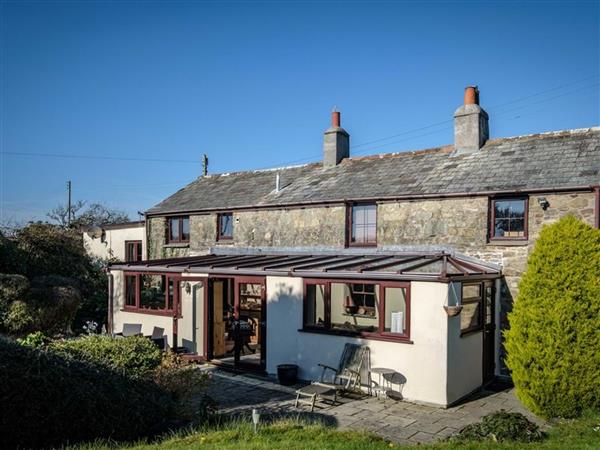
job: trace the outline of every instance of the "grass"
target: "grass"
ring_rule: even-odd
[[[410,448],[397,445],[384,440],[368,432],[354,431],[341,431],[316,423],[306,423],[299,419],[288,419],[260,427],[258,435],[254,434],[250,423],[239,421],[222,424],[211,429],[191,430],[181,432],[151,443],[140,443],[123,446],[99,442],[70,448],[72,450],[163,450],[200,450],[204,449],[267,450],[277,449],[294,450],[322,449],[327,450],[374,450]],[[559,450],[600,449],[600,413],[589,413],[579,419],[557,422],[548,432],[548,436],[544,441],[528,444],[487,442],[483,443],[459,444],[444,442],[426,446],[422,445],[418,449],[441,450],[482,450],[486,449],[501,450],[532,449]]]

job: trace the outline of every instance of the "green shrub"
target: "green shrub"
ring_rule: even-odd
[[[153,378],[155,382],[170,394],[175,406],[177,416],[181,419],[199,423],[206,419],[216,411],[216,403],[206,393],[206,389],[210,376],[207,372],[199,370],[196,365],[184,360],[181,356],[168,351],[164,356],[160,366],[154,371]]]
[[[0,274],[0,327],[6,328],[6,320],[12,304],[15,301],[22,300],[29,288],[29,282],[26,277],[16,274]],[[0,252],[2,249],[0,245]]]
[[[29,304],[20,300],[18,300],[11,303],[5,318],[4,325],[12,334],[21,335],[33,329],[35,324],[34,311]]]
[[[506,362],[511,371],[517,394],[521,401],[535,413],[545,417],[574,417],[587,408],[600,409],[600,230],[594,229],[571,216],[567,216],[554,224],[543,228],[528,261],[528,266],[519,286],[519,294],[509,315],[510,329],[505,332],[507,356]]]
[[[128,337],[120,339],[114,339],[108,336],[96,335],[91,335],[75,339],[55,342],[50,345],[52,350],[64,356],[95,364],[100,364],[125,376],[135,378],[140,378],[147,375],[161,364],[162,352],[151,340],[141,336]]]
[[[48,350],[34,349],[0,338],[0,403],[2,410],[0,417],[0,433],[3,448],[35,448],[56,446],[102,438],[118,440],[130,440],[164,431],[166,422],[173,414],[171,397],[151,381],[126,377],[104,367],[62,357]]]
[[[486,441],[503,442],[507,441],[520,442],[534,442],[544,439],[544,434],[535,423],[529,421],[526,417],[519,413],[509,413],[502,410],[483,417],[481,422],[469,425],[464,428],[456,435],[448,439],[453,442],[466,443],[477,441]]]
[[[38,349],[43,347],[50,342],[50,339],[41,332],[37,331],[38,332],[31,333],[21,339],[17,339],[17,342],[21,345],[32,348],[38,348]]]

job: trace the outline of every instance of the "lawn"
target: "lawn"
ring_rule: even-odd
[[[74,450],[113,450],[117,449],[138,450],[152,450],[167,449],[180,450],[195,449],[254,450],[281,449],[292,450],[317,449],[334,450],[343,449],[380,450],[392,448],[416,448],[395,445],[369,433],[356,431],[338,431],[333,428],[312,424],[304,424],[298,421],[287,420],[260,427],[258,435],[254,434],[250,423],[238,423],[226,425],[213,430],[189,432],[166,438],[154,443],[135,444],[123,447],[99,443],[70,448]],[[419,446],[420,449],[442,450],[467,449],[477,450],[486,449],[561,449],[600,449],[600,414],[589,414],[578,420],[559,423],[550,429],[546,440],[532,444],[504,443],[484,443],[462,444],[442,443],[426,446]]]

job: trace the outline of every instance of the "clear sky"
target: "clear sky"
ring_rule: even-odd
[[[321,160],[322,132],[328,127],[333,106],[342,111],[342,124],[351,135],[351,155],[420,149],[453,143],[452,112],[462,103],[463,89],[468,84],[480,85],[482,106],[489,112],[492,138],[599,125],[599,71],[599,1],[551,2],[526,1],[394,2],[283,2],[37,1],[1,2],[0,222],[44,219],[47,211],[66,199],[66,180],[72,180],[74,200],[98,201],[131,213],[151,207],[201,174],[201,154],[208,153],[211,174]],[[75,158],[38,155],[79,155]]]

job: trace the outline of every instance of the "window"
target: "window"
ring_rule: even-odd
[[[357,283],[351,282],[315,280],[305,280],[304,317],[303,325],[306,331],[312,330],[354,336],[363,336],[367,338],[391,340],[408,340],[410,325],[409,294],[409,284],[392,282],[369,282]]]
[[[528,201],[525,197],[518,199],[492,199],[490,207],[491,216],[490,225],[490,239],[527,239],[527,225]]]
[[[140,312],[172,312],[175,304],[175,282],[174,278],[168,275],[154,274],[125,274],[125,309]]]
[[[460,314],[461,326],[461,333],[466,333],[482,329],[483,323],[483,306],[482,283],[475,284],[462,284],[462,303],[463,308]]]
[[[376,218],[377,214],[377,205],[373,204],[359,204],[348,207],[348,246],[376,246],[377,230],[377,222]]]
[[[225,240],[233,238],[233,213],[222,213],[217,215],[217,240]]]
[[[137,262],[142,261],[142,241],[125,241],[125,262]]]
[[[185,243],[189,242],[190,233],[189,228],[189,217],[173,217],[168,219],[168,243]]]

